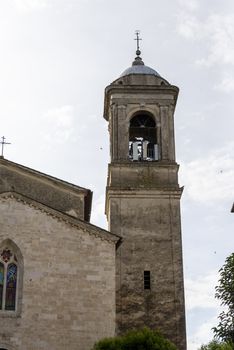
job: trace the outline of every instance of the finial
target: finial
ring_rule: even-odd
[[[137,38],[133,39],[137,41],[137,46],[136,55],[137,55],[133,63],[131,64],[134,65],[144,65],[144,61],[143,63],[141,56],[140,58],[141,53],[139,45],[139,43],[142,39],[139,37],[140,33],[140,30],[136,30],[135,33],[136,37]]]
[[[142,40],[139,36],[140,34],[140,30],[137,30],[135,31],[136,37],[137,38],[133,39],[137,41],[137,46],[136,55],[139,56],[140,56],[141,52],[139,46],[139,41]]]
[[[3,135],[1,138],[2,140],[0,142],[1,146],[2,144],[1,149],[1,157],[4,158],[3,154],[4,152],[4,145],[8,144],[12,144],[10,143],[5,141],[6,139]]]

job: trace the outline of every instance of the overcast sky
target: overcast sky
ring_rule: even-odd
[[[217,272],[233,249],[234,243],[233,235],[234,215],[230,211],[234,197],[234,114],[234,0],[117,0],[0,0],[0,136],[4,135],[11,144],[5,148],[5,158],[90,189],[94,192],[92,223],[106,228],[104,212],[104,198],[109,150],[107,124],[103,117],[104,88],[114,80],[130,65],[135,56],[134,30],[140,29],[143,40],[141,44],[142,56],[146,64],[155,69],[167,80],[180,88],[180,92],[175,117],[177,161],[180,165],[180,185],[185,186],[182,201],[182,224],[187,316],[188,350],[196,350],[199,345],[212,339],[211,328],[217,324],[218,304],[214,298],[214,287],[217,283]]]

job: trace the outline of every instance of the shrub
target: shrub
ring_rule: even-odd
[[[122,336],[112,337],[114,338],[108,338],[101,340],[95,344],[92,350],[178,350],[177,347],[164,337],[161,333],[157,331],[153,331],[147,328],[143,328],[142,330],[137,330],[131,331]]]
[[[214,340],[210,342],[206,345],[202,345],[200,349],[198,350],[233,350],[233,346],[230,344],[224,342],[220,342],[216,340]]]

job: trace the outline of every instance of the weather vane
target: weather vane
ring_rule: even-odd
[[[3,157],[4,149],[4,145],[8,144],[12,144],[10,143],[5,141],[6,139],[3,135],[1,138],[2,140],[0,142],[1,146],[2,144],[1,149],[1,157]]]
[[[141,53],[139,46],[140,39],[141,40],[143,40],[139,37],[140,33],[140,30],[137,30],[135,31],[136,37],[137,38],[133,39],[137,41],[137,49],[136,54],[139,56]]]

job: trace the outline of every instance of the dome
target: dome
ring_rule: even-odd
[[[122,77],[132,74],[138,74],[149,75],[153,75],[159,77],[161,77],[158,72],[151,68],[145,65],[140,56],[140,52],[141,53],[138,49],[136,52],[137,56],[133,62],[131,67],[128,68],[119,76]]]
[[[153,69],[150,67],[143,65],[134,65],[124,70],[124,72],[119,76],[121,77],[126,76],[132,74],[136,74],[153,75],[159,77],[161,77],[158,72]]]

